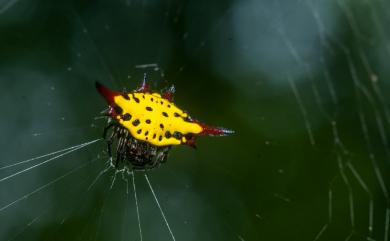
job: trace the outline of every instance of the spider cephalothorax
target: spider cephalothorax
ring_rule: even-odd
[[[116,147],[116,153],[115,168],[122,166],[131,167],[135,169],[148,169],[153,168],[166,161],[171,146],[176,145],[187,145],[195,147],[195,136],[200,135],[222,136],[233,133],[233,131],[217,127],[211,127],[193,119],[184,111],[180,109],[172,102],[174,91],[173,86],[161,94],[155,92],[151,92],[148,85],[144,81],[141,87],[134,91],[130,92],[119,92],[113,91],[96,82],[96,88],[109,104],[108,112],[106,113],[109,118],[109,123],[105,129],[104,136],[108,144],[108,150],[110,157],[112,152],[111,149],[113,145]]]

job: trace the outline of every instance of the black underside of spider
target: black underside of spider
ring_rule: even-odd
[[[114,122],[107,125],[104,130],[103,137],[107,142],[107,148],[108,154],[114,167],[119,170],[124,168],[136,170],[149,170],[159,166],[167,161],[169,151],[171,146],[158,147],[146,142],[135,139],[128,130],[118,123]],[[115,151],[115,157],[113,157],[112,152],[113,148]]]

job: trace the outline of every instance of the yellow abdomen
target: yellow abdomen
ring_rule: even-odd
[[[156,93],[149,93],[133,92],[115,96],[113,100],[117,107],[116,116],[113,116],[118,122],[130,132],[133,137],[139,140],[144,141],[156,146],[164,146],[185,144],[187,141],[185,135],[202,133],[203,129],[201,125],[195,122],[192,122],[188,115],[174,104],[166,99],[162,98],[160,94]]]

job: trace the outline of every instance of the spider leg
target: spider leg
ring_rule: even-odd
[[[120,149],[121,143],[121,137],[118,142],[118,144],[116,150],[115,165],[114,163],[115,168],[118,168],[119,164],[119,160],[121,157]]]
[[[115,129],[111,134],[109,138],[108,137],[106,142],[107,144],[107,152],[110,159],[112,165],[112,146],[114,139],[116,136],[117,135]],[[107,127],[111,127],[110,128],[115,124],[110,124],[110,125],[106,127],[105,130],[106,133],[104,135],[108,134],[107,133],[106,130],[108,129]],[[103,137],[106,138],[106,136]]]
[[[112,140],[111,139],[107,141],[107,149],[108,155],[112,163]]]
[[[125,143],[125,138],[122,136],[120,136],[117,147],[116,154],[115,167],[118,168],[119,164],[123,159],[123,155],[122,155]]]
[[[107,134],[110,129],[116,124],[112,123],[110,124],[109,124],[104,128],[103,133],[103,139],[106,139]]]

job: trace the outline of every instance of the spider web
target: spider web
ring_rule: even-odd
[[[390,56],[389,2],[382,0],[255,1],[251,0],[231,1],[107,1],[85,2],[17,1],[0,1],[0,104],[2,108],[0,170],[0,240],[322,240],[390,240],[389,145],[390,114],[387,97],[389,72],[386,63]],[[195,117],[207,123],[225,126],[235,130],[236,135],[223,138],[198,138],[198,150],[181,147],[174,148],[167,163],[160,168],[147,173],[120,173],[109,168],[105,142],[100,139],[105,120],[98,116],[106,105],[93,88],[94,81],[99,80],[114,89],[132,90],[138,86],[145,73],[153,89],[160,89],[172,84],[176,86],[175,102]]]

